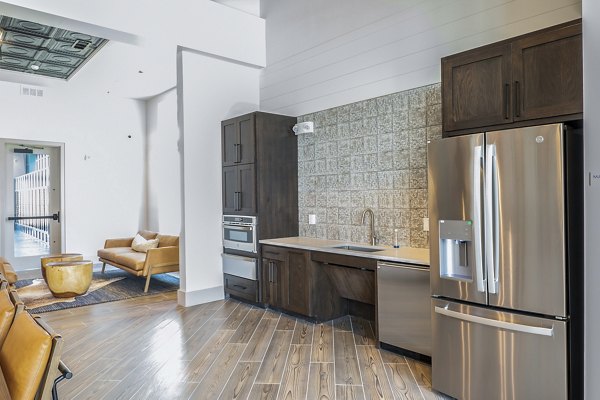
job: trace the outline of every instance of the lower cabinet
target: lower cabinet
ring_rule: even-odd
[[[273,307],[307,316],[312,317],[310,308],[311,274],[311,269],[309,253],[301,250],[281,248],[272,246],[263,246],[262,251],[262,264],[263,302]]]
[[[256,281],[247,279],[240,277],[228,274],[224,274],[224,285],[227,292],[250,301],[257,301],[256,290]]]
[[[297,249],[262,245],[262,302],[269,306],[301,315],[321,321],[330,320],[351,313],[368,318],[374,315],[373,309],[376,297],[375,290],[375,278],[376,260],[350,256],[343,256]]]

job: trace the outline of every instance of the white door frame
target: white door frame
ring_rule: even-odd
[[[60,142],[37,141],[7,138],[0,138],[0,166],[3,166],[0,170],[0,187],[3,192],[7,185],[7,178],[10,171],[1,172],[5,169],[7,152],[6,151],[6,145],[21,145],[33,147],[37,146],[46,147],[52,147],[57,148],[59,152],[60,168],[60,203],[59,207],[60,217],[60,228],[61,252],[64,253],[66,248],[66,220],[65,203],[65,144]],[[5,239],[7,234],[6,230],[9,225],[5,223],[8,217],[7,213],[6,196],[0,196],[0,256],[7,254],[6,243]],[[18,266],[15,266],[15,269],[19,270]]]

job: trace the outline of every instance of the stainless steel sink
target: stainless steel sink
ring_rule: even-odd
[[[376,252],[384,250],[384,249],[372,247],[367,247],[348,245],[341,245],[339,246],[333,246],[332,248],[347,250],[361,252]]]

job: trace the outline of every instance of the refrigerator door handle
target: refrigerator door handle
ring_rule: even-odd
[[[497,255],[499,235],[498,226],[498,200],[496,170],[496,147],[494,144],[486,145],[485,182],[485,250],[486,262],[488,293],[497,295],[498,291],[497,284],[498,257]]]
[[[553,328],[540,327],[514,323],[481,317],[476,315],[466,314],[448,309],[448,306],[444,307],[435,306],[435,313],[464,321],[497,328],[504,329],[510,331],[532,334],[543,336],[553,336]]]
[[[474,198],[473,229],[474,233],[473,237],[473,241],[475,257],[475,271],[477,287],[478,292],[486,292],[483,264],[481,225],[482,216],[481,215],[482,206],[481,201],[481,170],[483,155],[483,146],[474,146],[473,167],[473,188]]]

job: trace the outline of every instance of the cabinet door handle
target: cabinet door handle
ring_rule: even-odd
[[[269,282],[272,283],[273,283],[273,262],[269,262]]]
[[[231,286],[238,288],[239,288],[243,290],[246,290],[247,288],[247,287],[235,284]]]
[[[506,83],[504,87],[504,115],[505,119],[509,119],[510,96],[510,84]]]
[[[240,163],[241,161],[241,144],[237,143],[233,146],[235,146],[236,158],[236,163]]]
[[[237,206],[236,211],[240,211],[242,207],[242,201],[241,192],[236,192],[237,204]]]
[[[237,195],[238,191],[234,192],[234,199],[233,197],[234,203],[234,211],[238,211],[238,199]]]
[[[516,117],[520,117],[521,100],[520,97],[521,97],[520,92],[520,83],[519,81],[515,81],[515,106],[514,104],[515,110],[515,115]]]

